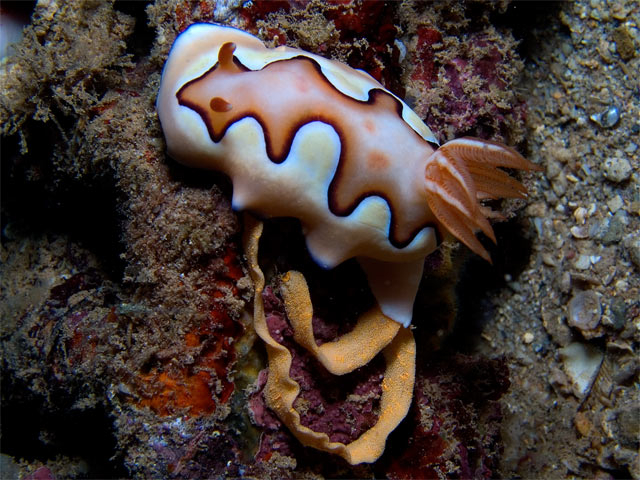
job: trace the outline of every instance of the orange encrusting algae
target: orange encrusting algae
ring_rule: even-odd
[[[235,360],[233,341],[241,334],[242,327],[221,308],[214,306],[209,312],[208,318],[195,328],[184,335],[183,339],[185,350],[195,352],[193,364],[177,368],[171,364],[171,360],[163,361],[162,366],[152,368],[150,372],[139,376],[141,395],[138,405],[151,408],[158,415],[165,416],[184,411],[187,416],[194,417],[213,413],[218,405],[228,402],[234,389],[234,383],[229,377],[231,367]],[[223,296],[222,290],[231,289],[232,293],[237,294],[235,282],[244,275],[233,250],[228,250],[224,257],[227,273],[224,278],[212,278],[209,295],[214,300]]]

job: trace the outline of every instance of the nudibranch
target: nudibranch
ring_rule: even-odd
[[[413,383],[415,346],[409,327],[415,298],[422,275],[424,260],[446,236],[454,236],[487,260],[489,255],[475,235],[478,230],[496,241],[487,217],[491,212],[480,205],[481,198],[524,197],[525,187],[496,167],[530,170],[536,167],[508,146],[473,138],[456,139],[440,146],[434,134],[407,105],[368,74],[337,62],[291,47],[266,48],[258,38],[237,29],[209,24],[194,24],[177,37],[164,68],[156,106],[170,155],[184,165],[221,171],[233,180],[233,209],[250,211],[261,217],[294,217],[300,220],[310,254],[317,263],[329,269],[350,258],[356,258],[365,273],[378,306],[362,318],[348,338],[317,347],[310,327],[308,297],[306,282],[290,272],[285,277],[287,313],[296,330],[296,341],[318,358],[329,371],[340,375],[365,364],[381,350],[388,361],[386,370],[402,377],[411,388],[394,383],[393,392],[379,418],[384,429],[366,432],[368,448],[332,445],[324,435],[306,432],[292,408],[295,390],[288,375],[287,359],[264,328],[259,327],[261,288],[256,288],[254,312],[257,332],[268,343],[270,371],[282,371],[271,384],[269,405],[303,443],[340,454],[350,462],[373,461],[381,452],[387,435],[407,413]],[[257,263],[257,227],[253,228],[247,238],[251,274],[257,285],[265,282]],[[391,357],[404,359],[395,365]],[[279,396],[277,388],[290,393]]]

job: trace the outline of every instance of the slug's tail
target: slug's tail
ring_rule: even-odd
[[[481,257],[490,262],[490,256],[475,235],[479,229],[495,243],[496,239],[492,228],[487,218],[501,218],[500,214],[482,206],[479,201],[483,199],[512,198],[526,198],[526,189],[522,184],[497,167],[527,170],[540,170],[540,168],[527,160],[514,150],[499,143],[467,137],[450,141],[440,147],[429,157],[425,170],[426,196],[429,207],[437,219],[449,232]]]

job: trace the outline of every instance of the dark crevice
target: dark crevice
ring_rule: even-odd
[[[133,1],[129,0],[127,1],[116,1],[114,5],[114,9],[120,12],[127,14],[135,19],[135,25],[133,33],[127,39],[127,51],[133,55],[133,63],[148,55],[155,40],[155,32],[148,24],[148,19],[146,13],[146,7],[153,2],[145,0]]]
[[[444,345],[455,346],[455,350],[464,353],[469,353],[473,351],[485,324],[494,317],[494,306],[491,301],[492,293],[508,287],[508,277],[516,280],[526,267],[532,252],[532,241],[523,235],[523,227],[519,222],[513,221],[494,225],[497,242],[495,246],[488,240],[483,243],[489,251],[493,264],[490,264],[477,256],[472,256],[467,262],[462,270],[456,290],[456,295],[458,311],[454,329]]]
[[[538,0],[534,1],[512,1],[504,13],[494,12],[491,16],[491,24],[498,28],[505,28],[510,30],[516,40],[520,42],[516,52],[526,61],[530,58],[535,57],[540,50],[539,39],[536,35],[536,32],[542,29],[548,29],[550,24],[555,23],[560,23],[555,20],[561,7],[562,2],[556,1],[541,1]]]
[[[65,409],[64,413],[53,413],[43,408],[43,401],[28,394],[29,387],[21,384],[13,379],[2,378],[1,440],[0,449],[4,454],[31,462],[39,461],[44,463],[60,455],[72,458],[80,458],[86,463],[87,471],[82,478],[104,479],[109,478],[127,478],[127,473],[121,461],[115,461],[111,458],[117,453],[117,443],[113,433],[112,420],[101,407],[82,411]]]
[[[25,24],[28,24],[37,2],[36,1],[20,0],[3,0],[1,3],[1,15],[7,17],[11,20]]]
[[[189,167],[179,163],[166,154],[164,161],[168,168],[171,180],[189,188],[210,189],[214,185],[218,187],[227,198],[231,198],[233,190],[230,178],[221,172],[213,170],[207,170],[199,168]]]
[[[120,279],[125,266],[120,257],[122,250],[120,235],[122,219],[117,208],[118,193],[112,181],[102,178],[80,181],[73,178],[62,178],[53,170],[53,145],[60,141],[55,131],[40,123],[34,122],[29,126],[30,137],[40,139],[29,143],[29,152],[22,156],[20,152],[17,137],[2,137],[1,142],[2,156],[0,201],[1,205],[1,236],[4,243],[23,235],[51,233],[66,236],[92,252],[100,259],[103,270],[114,279]]]

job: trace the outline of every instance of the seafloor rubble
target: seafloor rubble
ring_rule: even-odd
[[[41,0],[35,4],[31,22],[12,55],[2,60],[0,115],[2,130],[2,233],[0,291],[2,358],[2,478],[372,478],[640,478],[639,439],[638,342],[640,338],[640,190],[638,177],[640,94],[637,81],[640,9],[637,2],[521,3],[446,2],[194,1],[118,2]],[[500,206],[510,219],[495,226],[499,244],[491,249],[493,266],[472,257],[461,247],[449,244],[429,257],[414,316],[418,355],[414,401],[408,417],[389,437],[384,455],[375,464],[351,466],[339,458],[300,445],[266,406],[261,391],[267,374],[264,348],[253,332],[249,304],[253,291],[241,251],[242,220],[230,209],[230,183],[219,175],[186,169],[166,156],[154,104],[164,60],[177,33],[197,21],[215,21],[244,28],[270,44],[298,46],[366,70],[412,105],[442,140],[470,134],[514,144],[546,172],[524,178],[531,198]],[[268,281],[264,296],[270,326],[294,352],[276,274],[292,268],[303,271],[313,292],[315,336],[325,342],[345,333],[372,300],[357,264],[349,262],[326,273],[307,256],[297,223],[279,219],[268,223],[260,254]],[[333,377],[298,350],[291,371],[304,388],[295,405],[305,423],[341,441],[353,439],[377,421],[381,359],[343,378]]]

